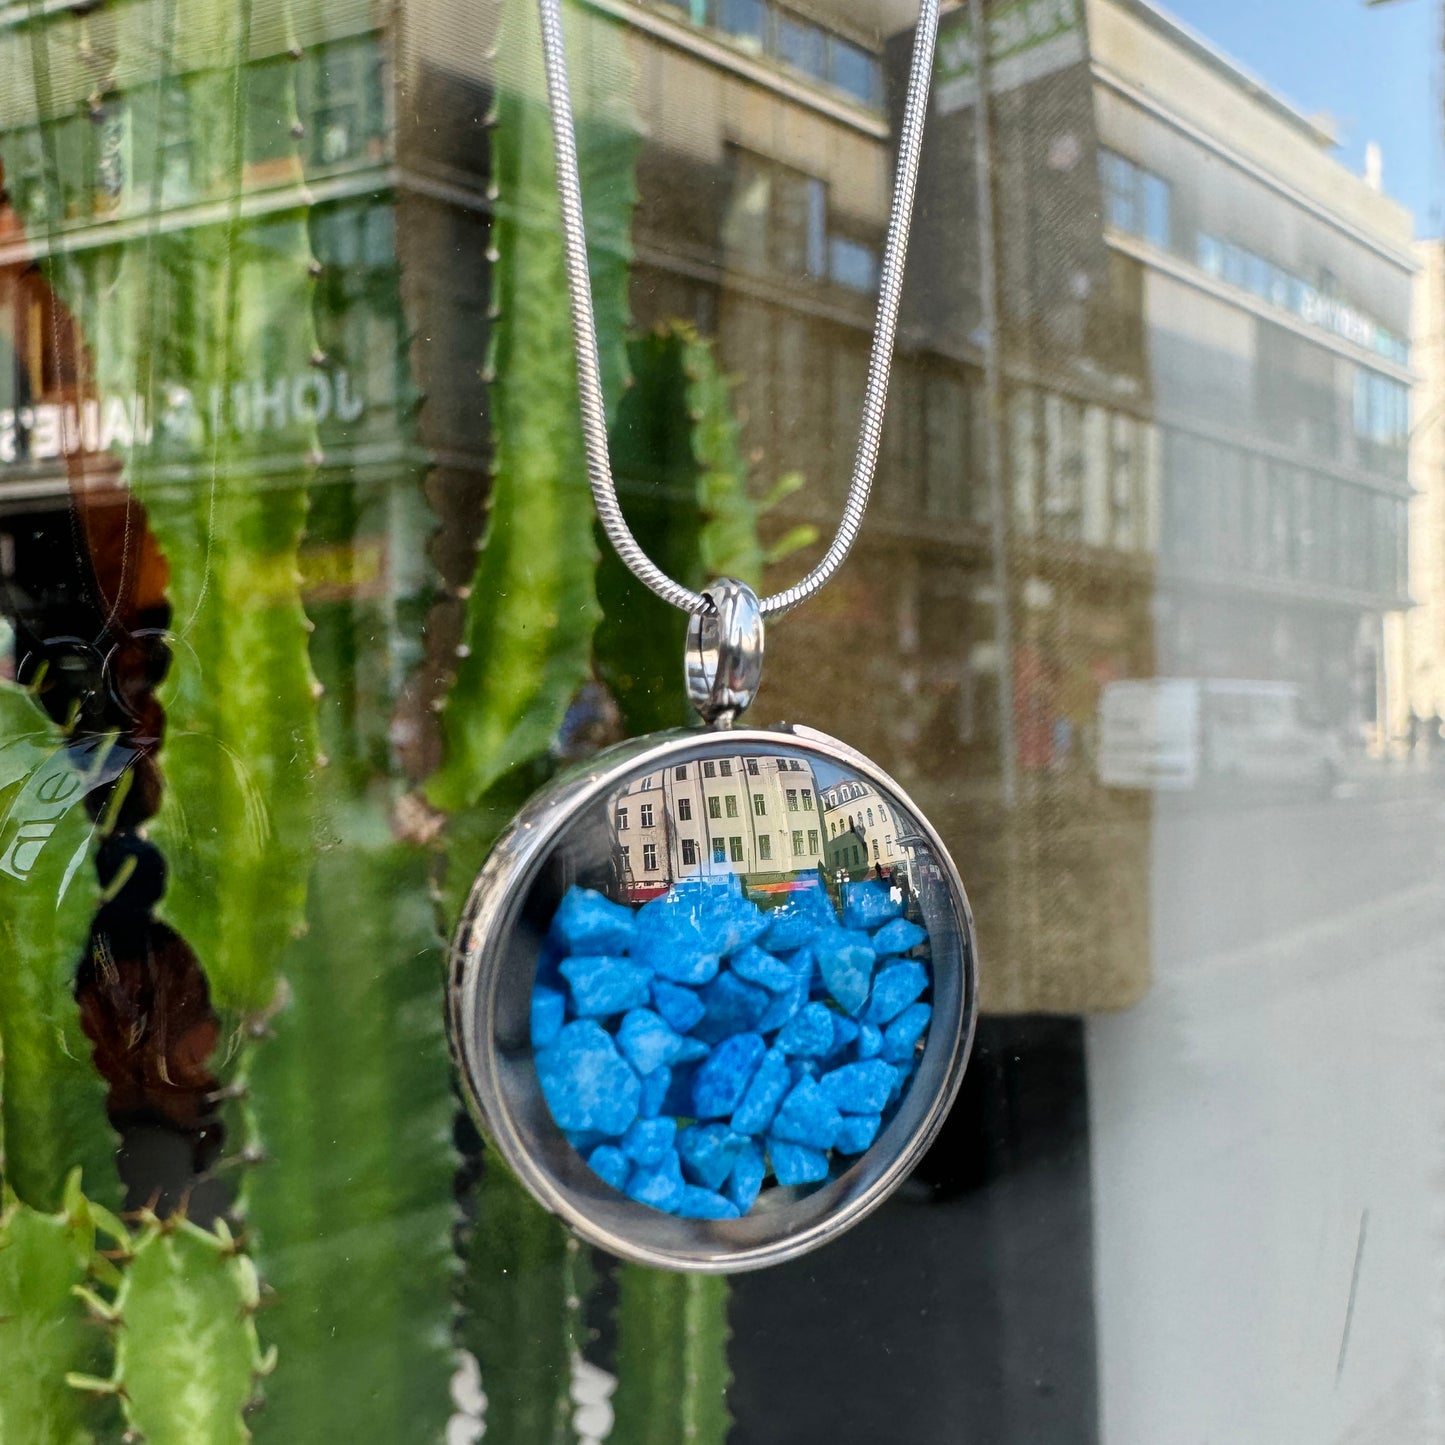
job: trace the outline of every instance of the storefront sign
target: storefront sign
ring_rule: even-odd
[[[989,82],[990,94],[1002,93],[1083,60],[1085,53],[1081,0],[1014,0],[1010,3],[992,6],[987,17]],[[977,96],[977,61],[975,41],[968,11],[960,7],[940,29],[934,87],[936,112],[942,116],[973,105]]]
[[[308,370],[295,376],[239,382],[229,388],[211,387],[203,414],[191,389],[175,383],[158,388],[160,406],[153,421],[143,396],[92,398],[77,403],[43,403],[25,407],[0,409],[0,464],[32,463],[152,444],[158,427],[164,440],[176,446],[198,445],[227,426],[232,435],[251,436],[282,431],[291,426],[318,424],[333,419],[348,423],[357,421],[365,410],[365,399],[354,387],[349,371]]]

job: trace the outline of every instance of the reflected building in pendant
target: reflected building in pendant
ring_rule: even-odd
[[[799,871],[819,868],[824,862],[825,827],[819,788],[810,764],[795,758],[739,755],[675,764],[629,784],[614,800],[612,824],[625,893],[632,902],[646,901],[666,891],[675,882],[688,876],[733,874],[777,882]]]

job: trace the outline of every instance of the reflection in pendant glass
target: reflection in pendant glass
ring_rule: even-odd
[[[931,850],[903,806],[837,763],[809,756],[741,749],[729,755],[715,746],[706,755],[658,766],[620,784],[598,804],[609,847],[577,873],[555,908],[540,955],[530,1021],[538,1076],[552,1118],[597,1175],[636,1201],[684,1218],[725,1219],[747,1213],[775,1189],[808,1189],[847,1172],[896,1115],[924,1047],[932,1012],[931,951],[922,884],[939,881]]]

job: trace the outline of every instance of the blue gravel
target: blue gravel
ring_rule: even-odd
[[[806,1005],[778,1034],[777,1045],[784,1054],[811,1057],[821,1057],[832,1051],[834,1038],[834,1013],[824,1002],[816,1001]]]
[[[705,1013],[706,1006],[695,990],[660,979],[654,979],[652,986],[652,996],[655,1010],[676,1032],[683,1034],[689,1032]]]
[[[922,995],[928,985],[928,973],[919,962],[910,960],[882,968],[877,974],[864,1016],[869,1023],[880,1026],[887,1024]]]
[[[670,1117],[635,1119],[622,1137],[621,1150],[628,1158],[639,1165],[656,1165],[662,1163],[666,1156],[675,1146],[677,1131],[676,1120]]]
[[[683,1048],[684,1038],[658,1015],[645,1007],[632,1010],[625,1015],[618,1030],[617,1040],[622,1052],[639,1076],[644,1078],[656,1069],[672,1062]]]
[[[544,1049],[554,1042],[564,1023],[567,1000],[564,993],[538,984],[533,990],[531,1019],[530,1024],[532,1047],[538,1050]]]
[[[822,982],[845,1012],[855,1014],[865,1005],[869,994],[875,957],[870,941],[866,935],[848,929],[833,928],[818,937],[813,946]]]
[[[908,920],[896,917],[877,931],[873,936],[872,942],[875,952],[881,957],[886,955],[903,954],[927,940],[927,935],[924,929]]]
[[[736,1134],[728,1126],[720,1124],[694,1124],[682,1130],[677,1138],[677,1149],[686,1178],[711,1190],[719,1190],[730,1174],[740,1153],[750,1142],[746,1136]]]
[[[578,956],[561,963],[560,972],[570,986],[575,1012],[581,1016],[607,1016],[645,1005],[649,1000],[650,970],[625,958],[606,956]]]
[[[555,1042],[536,1056],[536,1065],[543,1091],[556,1123],[564,1130],[597,1130],[606,1134],[621,1135],[636,1116],[642,1083],[618,1051],[612,1039],[600,1025],[591,1019],[569,1023],[561,1030]]]
[[[613,1187],[620,1190],[624,1188],[633,1166],[626,1154],[616,1146],[608,1144],[596,1146],[588,1158],[589,1167]]]
[[[672,1069],[666,1065],[653,1070],[642,1079],[638,1108],[640,1117],[656,1117],[661,1113],[672,1082]]]
[[[816,872],[799,875],[777,906],[759,906],[735,875],[685,880],[639,909],[619,904],[589,889],[570,888],[557,909],[540,955],[530,1022],[539,1082],[557,1125],[606,1184],[651,1207],[689,1219],[722,1220],[749,1213],[767,1187],[810,1187],[845,1172],[871,1146],[909,1085],[931,1017],[928,936],[886,884],[873,880],[844,884],[840,909]]]
[[[759,1034],[739,1034],[720,1043],[700,1066],[693,1087],[694,1113],[700,1120],[730,1116],[739,1105],[766,1052],[766,1044]]]
[[[861,1154],[871,1145],[881,1127],[882,1113],[844,1116],[835,1141],[835,1148],[840,1153],[850,1155]]]

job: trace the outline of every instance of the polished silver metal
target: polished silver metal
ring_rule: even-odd
[[[676,730],[622,743],[569,770],[531,800],[496,845],[472,888],[450,955],[447,997],[448,1030],[466,1101],[501,1159],[544,1206],[583,1237],[611,1253],[655,1268],[716,1273],[750,1270],[798,1256],[835,1238],[876,1208],[906,1178],[936,1135],[954,1099],[971,1049],[977,1014],[979,962],[968,896],[941,840],[896,783],[855,749],[811,728],[785,725],[725,731]],[[623,789],[680,763],[739,754],[792,755],[873,787],[911,819],[910,839],[930,864],[924,912],[929,924],[934,1014],[917,1070],[897,1112],[872,1147],[841,1175],[808,1194],[782,1188],[766,1191],[752,1211],[739,1219],[706,1221],[677,1218],[632,1201],[599,1179],[553,1123],[538,1080],[529,1033],[531,996],[546,919],[535,912],[534,890],[575,882],[572,853],[616,840],[595,824]]]
[[[760,681],[764,646],[764,623],[758,598],[749,585],[728,577],[714,582],[701,593],[709,608],[689,616],[684,662],[685,678],[689,700],[706,723],[727,728],[750,705]]]
[[[668,602],[693,614],[707,610],[706,598],[668,577],[642,550],[622,514],[611,470],[590,281],[574,125],[567,74],[560,0],[538,0],[544,63],[552,122],[587,469],[597,512],[607,536],[625,565],[649,588]],[[922,0],[901,124],[897,172],[881,266],[876,321],[864,395],[858,448],[842,518],[827,553],[801,581],[760,601],[764,618],[784,614],[819,591],[843,563],[855,543],[869,499],[880,445],[939,16],[939,0]]]

